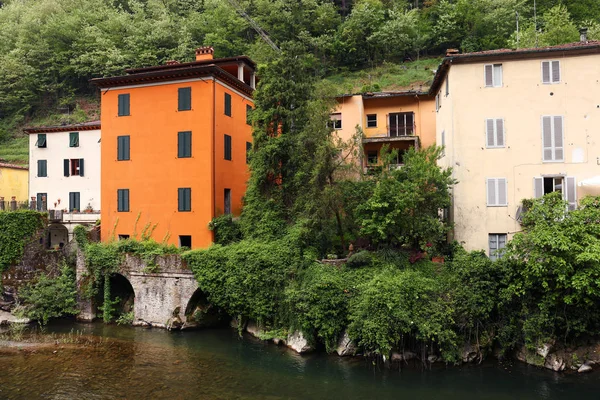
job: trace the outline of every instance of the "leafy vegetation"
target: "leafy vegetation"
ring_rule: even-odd
[[[25,210],[20,210],[13,212],[0,212],[0,273],[9,267],[13,263],[20,261],[26,244],[30,243],[38,232],[45,228],[46,224],[46,219],[45,215],[35,211]]]

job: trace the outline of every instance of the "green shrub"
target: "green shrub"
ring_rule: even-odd
[[[46,226],[46,220],[45,215],[35,211],[25,210],[18,210],[20,211],[10,212],[6,211],[0,212],[0,273],[8,268],[11,264],[19,262],[23,254],[25,245],[36,239],[34,235]]]
[[[227,245],[241,240],[242,235],[240,227],[238,222],[233,220],[231,214],[223,214],[223,215],[213,218],[208,225],[209,229],[214,232],[214,241],[216,244]]]
[[[361,251],[354,254],[349,257],[345,265],[350,268],[357,268],[371,265],[372,261],[373,261],[371,253],[367,251]]]

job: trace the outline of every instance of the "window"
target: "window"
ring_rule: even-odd
[[[542,116],[542,137],[543,157],[543,161],[550,162],[560,162],[564,161],[563,129],[564,123],[562,116]]]
[[[560,65],[559,61],[542,61],[541,65],[542,71],[542,84],[553,84],[560,83],[561,74],[560,69]]]
[[[389,114],[389,127],[388,125],[389,133],[388,131],[390,137],[406,136],[414,134],[414,113],[410,112],[403,113],[393,113]]]
[[[186,212],[191,211],[191,188],[179,188],[178,191],[178,211],[182,212]]]
[[[224,135],[224,159],[227,160],[232,160],[232,140],[231,136],[227,135]]]
[[[192,244],[192,237],[189,235],[180,235],[179,238],[179,245],[180,247],[184,247],[191,248]]]
[[[80,193],[78,192],[70,192],[69,195],[69,211],[80,211]]]
[[[224,188],[224,213],[227,214],[231,214],[231,189],[226,188],[225,190]]]
[[[120,161],[126,160],[130,160],[130,136],[128,135],[126,136],[118,136],[117,139],[117,144],[118,150],[117,148],[118,155],[117,160]]]
[[[126,234],[119,234],[118,236],[118,240],[125,240],[130,238],[130,235]]]
[[[576,177],[552,176],[548,177],[534,177],[534,198],[540,198],[547,194],[554,192],[561,192],[564,200],[568,202],[568,210],[574,210],[577,206]]]
[[[367,117],[367,128],[376,128],[377,126],[377,115],[375,114],[368,114]]]
[[[494,261],[502,257],[503,255],[507,240],[507,234],[489,234],[489,258]]]
[[[500,118],[501,119],[486,119],[486,148],[501,148],[505,147],[505,139],[504,124],[504,120]]]
[[[441,133],[441,143],[442,151],[441,155],[444,156],[445,156],[445,144],[446,146],[445,139],[445,131],[444,129]]]
[[[487,207],[496,206],[507,206],[507,185],[506,178],[488,178],[486,182],[487,182]]]
[[[36,198],[36,207],[37,211],[46,211],[47,209],[47,193],[37,193]]]
[[[186,87],[184,88],[179,88],[178,91],[178,111],[182,111],[191,110],[191,87]]]
[[[342,114],[340,113],[335,113],[330,115],[330,120],[331,128],[337,130],[343,129],[342,128]]]
[[[246,142],[246,163],[249,164],[250,160],[250,156],[252,149],[252,143],[250,142]]]
[[[372,165],[377,164],[378,162],[378,152],[376,151],[368,151],[367,156],[367,164]]]
[[[225,112],[224,110],[225,115],[232,117],[231,100],[231,95],[227,93],[225,93],[224,98],[224,106]]]
[[[40,177],[47,177],[47,160],[38,160],[37,163],[37,176]]]
[[[192,144],[192,131],[184,131],[182,132],[178,132],[178,158],[190,158],[192,154],[191,146]]]
[[[71,132],[69,135],[69,147],[79,147],[79,132]]]
[[[117,211],[120,212],[129,212],[130,208],[129,191],[129,189],[118,189],[117,192],[118,202],[117,207]]]
[[[503,83],[502,70],[502,64],[488,64],[484,66],[485,83],[485,87],[501,87]]]
[[[39,148],[45,148],[47,147],[46,138],[46,134],[38,134],[37,137],[36,146]]]
[[[129,116],[130,114],[130,95],[128,94],[119,94],[118,97],[118,116]]]
[[[246,123],[249,125],[251,125],[251,113],[253,109],[252,106],[248,105],[246,105]]]
[[[449,94],[449,75],[447,75],[445,83],[445,96],[447,97]]]
[[[64,177],[73,176],[84,176],[84,159],[64,159]]]
[[[438,93],[435,98],[435,107],[437,113],[441,107],[441,102],[440,93]]]

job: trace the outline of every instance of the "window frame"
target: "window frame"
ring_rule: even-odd
[[[231,189],[229,188],[224,188],[224,214],[229,215],[233,214],[232,213],[232,200]]]
[[[44,133],[39,133],[41,134],[37,134],[37,137],[35,145],[38,148],[47,148],[47,135]],[[40,145],[40,139],[42,139],[43,137],[43,145]]]
[[[79,132],[70,132],[69,135],[69,147],[74,148],[79,147]]]
[[[334,113],[330,114],[331,128],[334,130],[341,130],[343,125],[342,124],[342,114],[343,113],[339,112],[338,113]]]
[[[565,119],[564,115],[542,115],[540,119],[541,129],[541,143],[542,159],[542,163],[565,163]],[[551,118],[551,128],[550,137],[552,145],[551,147],[545,147],[544,142],[544,118]],[[555,141],[555,120],[558,116],[561,120],[561,138],[562,146],[557,147]],[[546,160],[545,157],[545,151],[549,149],[551,152],[553,158]],[[562,152],[562,159],[556,159],[556,152],[559,147]]]
[[[192,109],[192,88],[190,87],[180,87],[182,88],[178,88],[178,111],[191,111]],[[187,109],[186,107],[187,104]]]
[[[177,158],[192,158],[192,131],[179,131],[178,134],[178,143]]]
[[[126,116],[130,116],[130,93],[121,93],[123,94],[118,94],[118,116],[121,117]]]
[[[190,212],[192,211],[191,202],[191,189],[192,188],[189,187],[185,188],[178,188],[178,212]]]
[[[231,161],[232,161],[232,139],[231,135],[224,134],[224,160]]]
[[[37,177],[48,177],[47,172],[47,160],[45,159],[41,160],[37,160]]]
[[[377,128],[377,123],[378,121],[377,114],[367,114],[366,117],[366,127],[369,128]],[[374,121],[369,121],[369,117],[374,117]],[[371,126],[370,123],[371,123],[374,122],[374,126]]]
[[[487,177],[486,180],[486,207],[508,207],[508,180],[503,177]],[[494,182],[495,188],[495,203],[490,203],[489,189],[489,185],[491,180],[495,181]],[[500,195],[499,184],[500,180],[504,180],[504,187],[505,203],[503,204],[500,203],[500,198],[499,193]]]
[[[560,61],[561,60],[544,60],[540,62],[541,74],[541,80],[542,84],[547,85],[560,84],[562,79],[562,67]],[[553,76],[553,63],[556,63],[554,62],[558,63],[558,81],[554,81]],[[547,82],[544,81],[544,63],[548,63],[549,73],[549,81]]]
[[[506,129],[505,122],[504,118],[486,118],[484,122],[485,124],[485,147],[489,149],[493,149],[504,148],[506,147]],[[490,145],[488,141],[488,137],[489,133],[488,128],[488,121],[493,121],[493,140],[494,144]],[[502,145],[498,145],[498,121],[502,121]]]
[[[179,235],[179,248],[186,247],[191,249],[192,243],[192,236],[190,235]],[[189,242],[190,246],[184,246],[182,243],[182,238],[189,238]]]
[[[497,63],[493,64],[484,64],[484,87],[489,88],[494,88],[503,87],[503,64],[501,63]],[[490,65],[492,69],[492,84],[490,85],[487,84],[486,69]],[[499,85],[496,81],[496,67],[499,67],[500,73],[500,80]]]
[[[76,210],[81,212],[80,203],[80,192],[69,192],[69,211],[72,212]]]
[[[504,233],[488,233],[488,258],[493,261],[495,261],[502,258],[505,252],[504,250],[508,241],[508,234]],[[500,248],[500,239],[502,236],[504,239],[504,246]],[[496,248],[492,249],[492,237],[494,240]]]
[[[130,212],[130,190],[128,189],[117,189],[117,212]]]
[[[224,93],[224,115],[231,117],[232,117],[232,98],[231,94],[228,93]]]
[[[130,161],[130,135],[123,135],[121,136],[117,136],[117,161]]]

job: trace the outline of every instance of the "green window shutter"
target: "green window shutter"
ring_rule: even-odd
[[[249,126],[251,124],[251,120],[250,117],[252,110],[252,106],[248,105],[246,105],[246,122]]]
[[[69,146],[72,147],[78,147],[79,145],[79,132],[71,132],[70,135],[70,139]]]
[[[130,210],[130,204],[129,193],[129,189],[125,189],[124,192],[124,211],[129,212]]]
[[[183,188],[179,188],[178,191],[178,211],[184,211],[184,204],[183,202],[184,198],[184,190]]]
[[[129,160],[130,158],[130,136],[119,136],[117,145],[118,149],[117,161],[125,160]]]
[[[80,211],[80,193],[78,192],[70,192],[69,195],[69,210],[71,211],[76,210]]]
[[[75,192],[75,203],[76,207],[75,208],[80,211],[81,211],[80,204],[80,194],[79,192]]]
[[[130,136],[125,136],[124,139],[124,160],[130,160]]]
[[[225,100],[225,115],[230,116],[232,115],[231,104],[231,95],[227,93],[225,93],[224,102]]]
[[[122,211],[123,207],[123,191],[120,189],[118,189],[117,192],[117,211],[120,212]]]
[[[46,148],[46,134],[39,134],[37,135],[37,139],[36,146],[39,148]]]
[[[129,189],[118,189],[117,192],[118,202],[118,206],[117,211],[120,212],[128,212],[129,210]]]
[[[224,135],[224,159],[227,160],[232,160],[232,152],[231,148],[232,146],[232,140],[231,136],[227,135]]]
[[[192,133],[191,131],[187,131],[185,137],[185,145],[186,155],[187,157],[191,157],[192,155]]]
[[[178,132],[178,158],[182,158],[185,157],[184,142],[184,136],[185,132]]]
[[[184,88],[179,88],[178,91],[178,110],[181,111],[191,110],[191,87],[186,87]]]
[[[191,131],[185,131],[183,132],[178,132],[178,158],[187,158],[191,157]]]
[[[246,163],[249,164],[250,158],[250,154],[252,150],[252,143],[250,142],[246,142]]]
[[[178,211],[183,212],[187,211],[191,211],[191,188],[178,188]]]
[[[191,211],[191,188],[186,188],[185,191],[185,207],[186,211]]]
[[[129,116],[130,114],[130,95],[128,94],[119,94],[118,97],[118,116]]]
[[[70,164],[69,159],[64,159],[64,175],[65,177],[69,177],[70,175]]]
[[[84,159],[79,159],[79,175],[83,177],[84,175]]]

